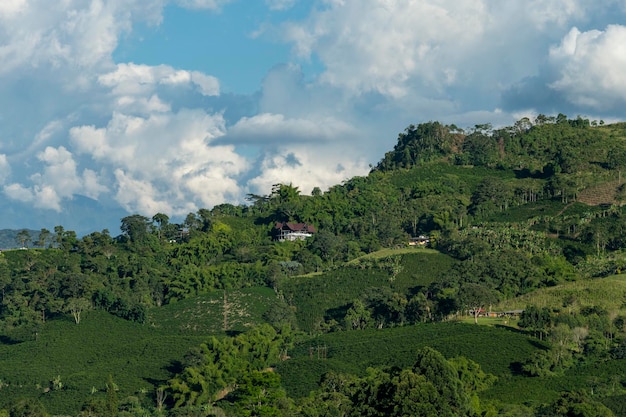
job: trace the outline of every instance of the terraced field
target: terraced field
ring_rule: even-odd
[[[623,181],[615,180],[587,188],[580,192],[577,197],[577,201],[589,205],[619,204],[617,197],[619,188]]]

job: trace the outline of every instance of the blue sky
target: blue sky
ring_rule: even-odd
[[[623,120],[626,96],[626,3],[622,0],[524,0],[132,0],[3,0],[0,4],[0,208],[0,228],[53,228],[56,224],[83,233],[106,228],[117,234],[120,217],[137,212],[149,216],[161,211],[174,219],[222,203],[242,203],[247,193],[268,194],[275,183],[293,183],[305,194],[317,186],[323,190],[355,175],[365,175],[395,143],[398,133],[410,124],[435,120],[467,127],[482,123],[508,125],[525,116],[562,113],[609,121]]]
[[[263,1],[237,1],[217,11],[211,10],[191,10],[172,5],[165,7],[163,14],[163,22],[158,26],[142,25],[121,41],[113,56],[114,60],[118,62],[130,61],[141,64],[154,65],[165,64],[190,70],[196,70],[211,74],[218,78],[223,92],[242,94],[250,94],[258,91],[264,78],[271,69],[279,63],[291,62],[292,58],[290,45],[271,35],[262,33],[263,28],[278,25],[285,19],[299,19],[304,17],[312,5],[310,1],[302,1],[286,10],[271,11]],[[314,73],[321,68],[315,67],[312,60],[305,60],[299,63]]]

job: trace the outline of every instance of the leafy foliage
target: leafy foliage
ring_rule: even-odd
[[[0,380],[2,396],[40,398],[50,412],[77,410],[82,400],[84,414],[159,413],[178,402],[177,414],[263,415],[337,413],[429,414],[434,409],[450,414],[589,413],[600,399],[607,404],[624,394],[621,383],[612,383],[610,371],[596,376],[602,394],[581,394],[566,400],[577,405],[565,409],[558,390],[541,381],[557,381],[572,392],[588,383],[578,372],[604,369],[607,360],[623,361],[626,327],[620,274],[626,268],[622,172],[625,166],[624,124],[607,125],[561,115],[519,120],[512,126],[495,129],[487,123],[465,130],[435,122],[411,125],[399,136],[397,144],[366,176],[351,178],[322,192],[318,187],[308,196],[292,184],[275,184],[267,195],[248,195],[249,205],[224,204],[188,214],[180,224],[161,212],[149,217],[135,213],[121,219],[121,236],[112,236],[105,230],[81,237],[63,228],[12,231],[12,246],[27,248],[0,253],[0,339],[12,378]],[[73,348],[58,354],[61,328],[77,346],[85,345],[85,354],[93,349],[76,335],[83,334],[95,339],[97,325],[117,337],[100,345],[119,375],[74,353],[77,368],[66,360]],[[477,326],[454,327],[447,323],[473,312],[476,323],[486,310],[502,311],[526,308],[519,325],[528,335]],[[296,379],[304,397],[328,370],[350,390],[320,390],[321,409],[290,400]],[[249,331],[265,321],[287,333],[301,331],[302,343],[285,362],[276,362],[270,327]],[[424,350],[429,366],[416,368],[415,348],[428,342],[449,358],[463,354],[500,378],[499,385],[480,391],[486,378],[472,362],[444,360]],[[307,223],[317,229],[314,237],[293,242],[273,241],[275,222]],[[524,388],[537,402],[521,406],[504,389]],[[431,249],[406,248],[410,238],[425,235]],[[63,364],[51,372],[40,364],[42,356]],[[202,336],[205,344],[183,360],[184,352]],[[31,368],[15,365],[29,355],[36,358]],[[115,342],[127,345],[130,357],[116,350]],[[206,340],[206,336],[226,333],[235,337]],[[368,394],[385,392],[387,399],[369,399]],[[138,353],[137,342],[155,354]],[[399,346],[383,344],[381,337],[389,337]],[[164,380],[172,380],[171,391],[163,391]],[[7,413],[18,404],[1,403]],[[411,351],[393,335],[412,343]],[[154,362],[149,365],[135,357],[143,355]],[[406,402],[411,394],[425,401]],[[279,372],[269,373],[268,365],[276,365]],[[144,384],[140,393],[129,387]],[[544,340],[528,342],[531,334]],[[380,368],[393,363],[398,369]],[[499,394],[504,403],[492,401]]]

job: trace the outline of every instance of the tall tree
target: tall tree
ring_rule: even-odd
[[[43,248],[47,246],[51,237],[51,233],[48,229],[44,228],[42,228],[40,232],[36,243],[37,245],[38,246]]]
[[[29,243],[33,240],[32,239],[30,233],[27,229],[23,229],[18,232],[18,233],[16,237],[16,240],[18,244],[19,244],[21,248],[27,248]]]
[[[464,161],[469,164],[479,166],[485,166],[495,162],[497,153],[496,141],[493,136],[485,134],[481,132],[476,132],[469,135],[464,139],[463,148],[463,152],[465,156]]]
[[[71,298],[67,300],[66,307],[66,311],[70,312],[76,324],[80,324],[83,312],[89,308],[91,304],[88,299],[82,298]]]
[[[496,292],[482,285],[470,283],[467,283],[460,287],[458,296],[460,304],[472,312],[476,325],[478,322],[478,317],[481,312],[485,312],[488,306],[492,305],[498,301],[498,297]]]
[[[134,214],[123,218],[121,221],[121,225],[120,228],[127,237],[131,242],[140,242],[146,239],[149,229],[150,221],[147,217],[138,214]]]
[[[518,323],[519,327],[528,329],[541,339],[547,331],[551,324],[552,320],[550,311],[547,307],[539,308],[533,305],[527,305],[523,312]]]
[[[161,239],[163,230],[166,228],[169,223],[169,217],[165,214],[161,213],[157,213],[152,217],[152,221],[157,224],[157,230],[159,239]]]

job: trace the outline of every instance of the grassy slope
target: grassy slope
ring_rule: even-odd
[[[343,372],[363,373],[368,366],[393,366],[408,367],[413,365],[417,349],[426,346],[430,346],[442,352],[446,357],[465,356],[479,363],[485,371],[495,374],[504,382],[512,377],[512,369],[515,363],[525,360],[537,349],[537,343],[521,333],[502,327],[479,326],[457,323],[436,323],[431,324],[376,330],[351,331],[326,334],[299,345],[292,351],[290,360],[282,363],[277,368],[290,395],[303,396],[317,387],[317,383],[323,373],[331,370]],[[318,347],[327,347],[327,359],[318,359]],[[312,349],[313,359],[310,355]]]
[[[610,394],[602,400],[612,402],[621,397],[620,391],[622,387],[620,381],[626,373],[626,359],[580,365],[570,369],[562,375],[549,377],[533,377],[515,376],[499,382],[483,393],[481,397],[506,403],[519,404],[523,403],[530,404],[546,403],[556,398],[561,391],[577,391],[584,390],[588,392],[590,388],[594,387],[597,394],[605,395]],[[616,390],[611,395],[610,390]],[[614,378],[612,383],[611,374]],[[525,393],[521,397],[520,393]],[[620,416],[625,414],[615,414]]]
[[[608,375],[624,375],[626,371],[626,360],[618,360],[589,364],[581,364],[569,370],[563,375],[544,378],[529,378],[517,374],[513,371],[537,349],[543,348],[541,343],[489,319],[480,319],[481,326],[458,323],[440,323],[391,329],[358,331],[326,334],[310,340],[296,347],[291,354],[292,358],[278,367],[289,395],[306,396],[309,391],[317,388],[317,383],[323,374],[329,371],[361,374],[367,366],[386,365],[409,366],[414,357],[415,349],[427,345],[439,350],[448,357],[463,355],[481,364],[482,368],[500,377],[498,382],[481,396],[487,399],[510,403],[538,404],[548,402],[557,397],[561,391],[587,389],[598,381],[606,381]],[[549,288],[545,288],[512,300],[493,309],[512,309],[523,308],[529,303],[563,309],[563,300],[576,299],[572,312],[583,306],[599,305],[610,311],[616,310],[624,313],[623,305],[626,298],[626,274],[600,279],[572,282]],[[325,348],[327,359],[319,359],[323,354]],[[614,397],[607,397],[607,401],[613,401]],[[601,385],[598,390],[607,389]]]
[[[77,413],[82,403],[90,397],[92,389],[103,391],[110,373],[120,388],[120,396],[134,395],[141,389],[153,390],[151,384],[164,382],[171,376],[167,368],[176,360],[180,360],[189,348],[200,343],[202,335],[173,337],[157,333],[150,327],[122,320],[100,311],[92,311],[85,314],[81,323],[77,325],[68,319],[53,320],[47,323],[41,331],[37,340],[11,345],[0,345],[0,378],[7,386],[2,389],[0,408],[5,401],[21,397],[39,397],[50,413]],[[51,380],[59,375],[65,387],[58,391],[44,392]]]
[[[411,254],[404,255],[402,259],[402,269],[393,282],[393,288],[399,291],[411,291],[420,287],[426,287],[431,284],[433,280],[450,269],[457,261],[449,256],[433,250],[425,249],[417,249]]]
[[[610,277],[576,281],[541,289],[507,301],[493,308],[497,310],[502,309],[522,309],[529,304],[533,304],[539,307],[570,308],[574,312],[579,308],[585,306],[600,306],[609,311],[619,311],[626,312],[624,301],[626,297],[626,275],[616,275]],[[566,302],[574,299],[574,303]]]
[[[223,292],[214,292],[149,311],[146,325],[128,322],[97,311],[88,312],[79,326],[68,319],[49,321],[36,340],[13,345],[0,345],[0,379],[5,385],[0,392],[0,408],[9,400],[24,396],[40,398],[51,413],[72,413],[93,395],[102,395],[108,375],[112,374],[121,389],[120,396],[137,395],[148,401],[154,386],[168,379],[176,364],[190,348],[200,343],[210,334],[223,334]],[[563,376],[548,378],[525,378],[513,374],[516,364],[528,358],[541,345],[522,334],[500,326],[479,326],[457,323],[437,323],[399,328],[332,333],[313,338],[296,346],[290,353],[292,359],[279,365],[278,370],[290,395],[301,396],[316,388],[319,377],[329,371],[361,373],[369,366],[411,366],[417,348],[428,345],[438,349],[448,357],[463,355],[479,363],[487,371],[497,375],[500,379],[483,397],[508,402],[545,402],[555,397],[559,391],[587,387],[592,380],[613,371],[626,371],[626,361],[574,368]],[[429,283],[433,275],[451,267],[453,260],[433,251],[418,250],[401,254],[403,269],[392,283],[386,271],[348,268],[314,277],[288,279],[299,312],[318,307],[321,314],[352,301],[368,285],[376,286],[387,285],[401,292]],[[575,282],[540,290],[508,302],[504,308],[523,308],[528,302],[559,307],[565,298],[575,295],[579,305],[601,305],[610,310],[621,306],[626,296],[626,275],[601,279]],[[228,293],[230,330],[241,331],[258,322],[275,299],[273,291],[266,288],[252,288]],[[58,374],[65,386],[62,391],[43,392]],[[318,347],[326,349],[327,360],[318,359]],[[524,399],[520,399],[519,392],[525,392]],[[392,255],[380,253],[381,258]]]
[[[147,322],[151,326],[167,334],[186,334],[190,333],[207,334],[219,334],[223,332],[224,318],[224,291],[217,291],[212,293],[186,299],[150,311]],[[227,291],[226,298],[228,309],[227,322],[229,331],[241,332],[262,321],[263,314],[272,306],[276,299],[274,291],[268,288],[249,288],[235,291]]]
[[[319,323],[329,316],[339,317],[348,308],[348,304],[361,295],[365,288],[389,285],[389,275],[384,271],[373,269],[359,270],[352,268],[344,268],[316,276],[296,277],[285,279],[279,285],[279,290],[282,291],[288,303],[297,306],[296,315],[299,328],[305,331],[313,331]],[[333,308],[334,312],[328,311]]]
[[[468,185],[472,191],[485,177],[497,177],[506,181],[515,179],[515,172],[512,170],[504,170],[485,167],[473,167],[468,166],[452,165],[446,162],[432,162],[421,167],[409,170],[400,170],[392,172],[390,181],[395,186],[399,188],[408,186],[412,186],[420,182],[430,182],[440,184],[446,184],[453,188],[459,187],[461,185]]]
[[[593,386],[599,394],[618,387],[615,396],[610,396],[605,399],[617,415],[625,415],[618,406],[622,398],[619,394],[619,384],[606,383],[607,379],[619,381],[626,373],[626,359],[596,363],[580,364],[570,369],[564,375],[542,378],[529,378],[518,376],[511,378],[504,384],[497,384],[485,393],[484,397],[508,403],[532,402],[536,403],[545,402],[555,399],[559,391],[589,390]],[[616,275],[605,278],[572,282],[548,288],[544,288],[506,302],[502,305],[494,307],[494,309],[512,309],[523,308],[529,304],[575,313],[583,306],[600,306],[611,312],[626,313],[626,275]],[[525,393],[523,400],[519,395],[520,391]],[[576,300],[572,302],[563,302],[566,300]]]
[[[350,331],[326,334],[299,344],[290,353],[291,359],[280,364],[277,368],[288,394],[293,397],[301,397],[318,388],[318,383],[326,372],[330,371],[363,375],[368,366],[387,366],[410,367],[413,363],[417,349],[428,345],[440,351],[447,357],[464,356],[480,364],[485,371],[495,375],[499,378],[492,387],[480,395],[483,399],[511,404],[535,405],[549,402],[557,398],[560,392],[580,390],[595,386],[598,393],[606,392],[614,384],[617,396],[605,397],[606,401],[619,401],[619,382],[626,373],[626,359],[579,365],[570,369],[563,375],[541,378],[524,377],[518,373],[521,364],[539,349],[544,349],[546,345],[510,327],[459,323],[435,323],[379,330]]]
[[[203,342],[208,335],[223,335],[223,292],[217,292],[189,299],[150,311],[146,325],[129,322],[100,311],[87,311],[78,326],[69,318],[48,321],[39,333],[38,339],[15,344],[0,344],[0,380],[3,386],[0,390],[0,409],[11,400],[22,397],[39,398],[50,413],[77,414],[82,404],[94,396],[102,395],[109,373],[120,388],[119,399],[134,394],[151,403],[150,397],[155,387],[170,379],[178,363],[191,348]],[[275,298],[271,289],[262,287],[230,292],[227,299],[232,308],[229,317],[229,331],[242,331],[254,324],[262,321],[261,316],[270,307]],[[45,392],[51,385],[51,380],[59,375],[64,386],[62,390]]]
[[[296,315],[300,329],[306,331],[313,331],[321,320],[332,318],[337,319],[342,318],[352,301],[362,296],[365,290],[372,287],[389,287],[404,294],[416,288],[429,285],[435,277],[449,269],[455,261],[448,256],[432,250],[412,248],[408,251],[404,250],[390,252],[384,251],[367,257],[374,257],[383,258],[394,255],[402,256],[401,264],[403,269],[393,280],[389,271],[376,268],[360,269],[356,266],[343,268],[313,276],[309,275],[284,279],[279,285],[279,290],[283,292],[286,300],[297,307]]]
[[[362,256],[358,258],[352,260],[347,263],[348,265],[357,263],[363,259],[379,259],[388,257],[393,256],[401,255],[422,254],[435,254],[439,253],[438,251],[431,249],[419,247],[408,247],[404,248],[387,248],[376,251]]]

